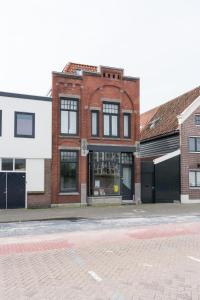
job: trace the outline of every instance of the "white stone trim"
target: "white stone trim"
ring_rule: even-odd
[[[180,149],[179,149],[175,151],[162,156],[153,160],[154,164],[157,164],[172,158],[176,156],[180,155],[181,151],[180,153]]]
[[[71,94],[59,93],[59,97],[63,97],[76,99],[80,99],[80,95]]]
[[[133,110],[127,109],[122,109],[122,113],[128,113],[132,114],[133,112]]]
[[[178,117],[177,115],[179,125],[180,125],[195,111],[200,105],[200,95],[196,100],[191,103]]]
[[[93,111],[97,110],[95,111],[101,111],[101,107],[91,106],[88,108],[91,110],[95,110]]]
[[[72,150],[80,150],[80,147],[76,147],[70,146],[61,145],[57,148],[60,150],[69,150],[67,149]]]
[[[103,101],[108,102],[113,102],[113,104],[116,103],[121,103],[121,100],[119,99],[105,98],[101,98],[102,103]]]
[[[198,203],[196,204],[200,203],[200,199],[195,199],[197,200],[191,199],[189,199],[189,195],[187,194],[183,195],[181,195],[181,203],[186,204],[193,204]]]

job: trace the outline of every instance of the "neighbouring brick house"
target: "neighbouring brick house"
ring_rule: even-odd
[[[140,148],[141,160],[142,201],[147,203],[152,202],[172,202],[177,200],[183,203],[200,203],[200,87],[198,87],[180,96],[141,115],[141,144]]]
[[[139,120],[140,116],[139,107],[139,78],[125,76],[123,69],[107,67],[99,67],[70,63],[65,66],[62,72],[53,72],[52,77],[52,130],[53,134],[52,163],[52,206],[63,205],[85,205],[116,204],[128,201],[132,203],[136,203],[140,201],[140,161],[138,153],[139,133]]]

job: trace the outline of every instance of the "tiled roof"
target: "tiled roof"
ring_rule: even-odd
[[[86,65],[82,64],[74,63],[69,63],[64,67],[63,72],[75,74],[77,70],[81,70],[91,72],[97,72],[97,66]]]
[[[146,112],[141,115],[141,125],[144,127],[141,127],[141,140],[146,140],[158,137],[164,135],[172,133],[178,130],[178,121],[177,116],[181,114],[200,94],[200,86],[178,97],[159,106],[151,110]]]
[[[152,118],[158,109],[160,107],[158,106],[154,108],[142,114],[141,113],[140,120],[140,125],[141,131]]]

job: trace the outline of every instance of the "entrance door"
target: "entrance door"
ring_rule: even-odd
[[[0,172],[0,207],[1,209],[12,208],[24,208],[25,206],[25,173],[19,172]]]
[[[153,203],[154,201],[154,166],[153,161],[142,161],[141,164],[141,194],[142,202],[145,203]]]
[[[121,180],[122,190],[122,199],[125,200],[131,200],[133,199],[132,190],[132,167],[128,166],[122,166],[122,176]]]
[[[0,209],[5,209],[6,207],[6,173],[0,172]]]
[[[7,173],[7,208],[24,208],[25,206],[25,173],[17,172],[19,173],[13,172],[14,173],[9,172],[11,173]]]

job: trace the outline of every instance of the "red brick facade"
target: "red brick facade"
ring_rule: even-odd
[[[200,171],[200,152],[192,153],[189,150],[189,137],[198,136],[200,137],[200,126],[196,125],[195,124],[195,116],[196,114],[200,114],[200,107],[199,107],[182,123],[180,127],[180,131],[181,135],[180,134],[181,164],[181,192],[182,200],[199,200],[200,202],[200,188],[193,188],[189,187],[189,170],[195,170]]]
[[[81,203],[81,193],[87,185],[88,175],[88,160],[87,156],[81,156],[81,143],[83,138],[88,145],[93,144],[98,145],[131,146],[136,146],[139,139],[139,85],[139,78],[125,77],[122,69],[105,67],[101,67],[100,72],[95,72],[96,67],[90,66],[83,67],[83,65],[77,65],[82,69],[91,71],[84,71],[79,75],[75,75],[75,66],[69,66],[64,69],[67,73],[63,72],[61,73],[53,72],[52,81],[52,130],[53,134],[52,165],[52,204],[71,203]],[[79,165],[78,193],[64,194],[60,193],[60,149],[71,149],[78,150],[79,156]],[[78,132],[78,136],[69,137],[60,135],[60,96],[76,98],[79,103]],[[103,137],[103,125],[102,106],[105,99],[115,103],[116,102],[120,104],[120,136],[117,138],[108,138]],[[91,110],[95,108],[99,111],[99,137],[91,137]],[[131,116],[131,138],[123,138],[123,114],[128,111]],[[140,184],[140,163],[139,158],[135,154],[134,171],[134,183]]]

